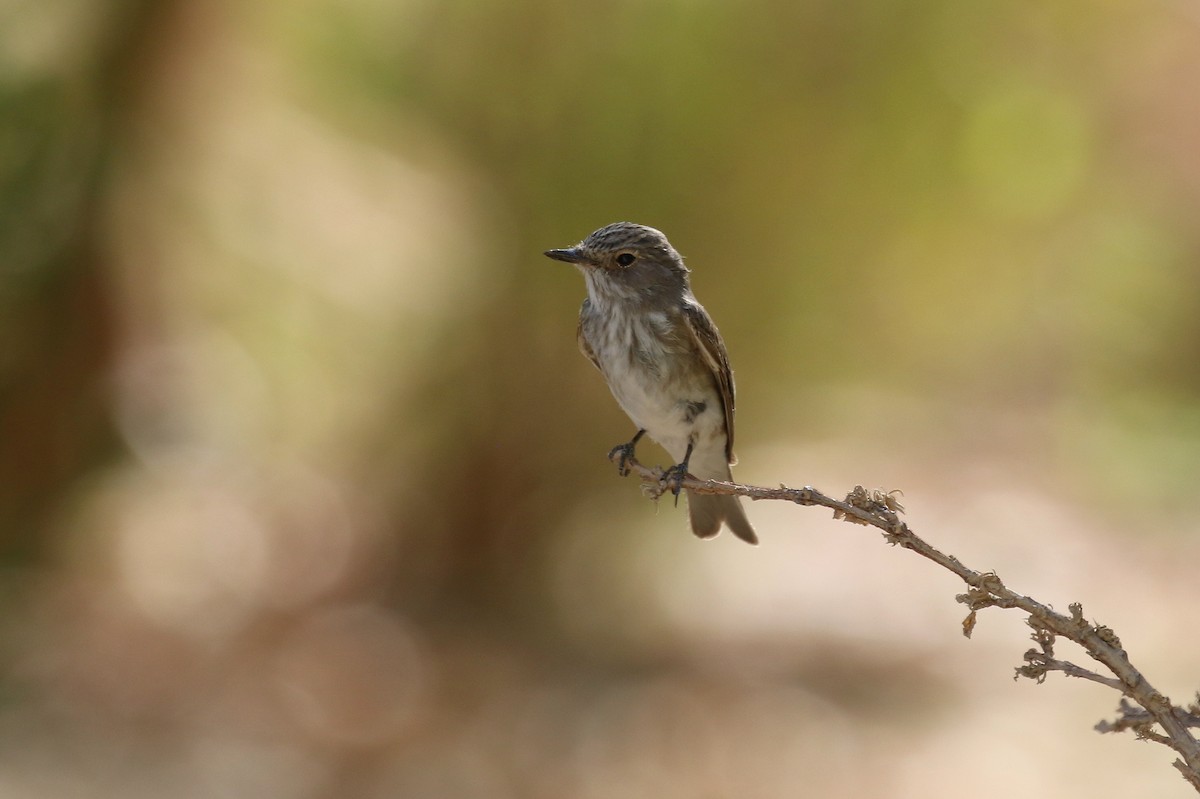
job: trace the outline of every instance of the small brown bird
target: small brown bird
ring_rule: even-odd
[[[581,350],[602,373],[614,397],[639,430],[630,442],[614,448],[613,454],[621,453],[621,472],[640,438],[647,433],[679,462],[667,472],[677,497],[680,480],[689,473],[700,479],[732,480],[735,387],[726,349],[714,322],[692,294],[684,260],[659,230],[627,222],[616,222],[596,231],[574,247],[546,251],[548,257],[576,265],[585,277],[588,293],[580,312],[578,339]],[[737,497],[688,492],[689,517],[693,533],[702,538],[714,537],[724,522],[738,538],[755,545],[758,539]]]

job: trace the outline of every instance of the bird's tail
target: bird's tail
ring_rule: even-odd
[[[688,491],[689,520],[694,534],[701,538],[710,538],[717,535],[723,522],[740,539],[751,544],[757,544],[758,540],[756,534],[745,513],[739,497],[726,495],[699,494]],[[713,479],[732,481],[732,473],[726,464],[721,475],[703,475],[692,473],[701,479]]]

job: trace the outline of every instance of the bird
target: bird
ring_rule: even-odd
[[[677,462],[663,476],[678,501],[681,481],[689,474],[699,479],[732,480],[735,386],[726,346],[713,320],[693,294],[685,261],[660,230],[640,224],[618,222],[599,228],[573,247],[545,251],[548,258],[575,265],[585,278],[587,296],[582,303],[577,330],[579,348],[603,376],[616,401],[638,429],[630,442],[614,447],[609,457],[617,459],[620,473],[626,475],[638,441],[647,434]],[[688,490],[688,515],[694,535],[706,539],[716,536],[723,525],[744,542],[758,544],[757,536],[737,496],[701,494]]]

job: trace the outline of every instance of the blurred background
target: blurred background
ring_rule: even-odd
[[[695,291],[721,326],[738,375],[740,481],[814,486],[839,497],[856,484],[904,491],[910,525],[934,544],[1058,609],[1080,600],[1088,617],[1112,626],[1154,686],[1184,704],[1200,686],[1195,485],[1200,464],[1200,14],[1191,3],[610,0],[588,4],[525,0],[293,0],[3,0],[0,24],[0,797],[937,797],[1191,795],[1164,748],[1090,730],[1117,705],[1113,691],[1052,675],[1044,686],[1012,681],[1029,633],[1015,614],[990,610],[967,642],[954,577],[823,511],[759,502],[749,508],[763,545],[691,538],[683,509],[648,501],[603,458],[634,431],[574,342],[581,276],[540,254],[621,218],[660,227],[689,259]],[[1065,642],[1058,655],[1088,661]]]

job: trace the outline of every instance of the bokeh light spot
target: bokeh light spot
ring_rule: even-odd
[[[429,669],[415,630],[399,619],[372,605],[334,607],[308,617],[284,643],[278,653],[276,680],[282,702],[299,726],[318,741],[346,745],[371,745],[400,734],[418,719],[429,698]]]

